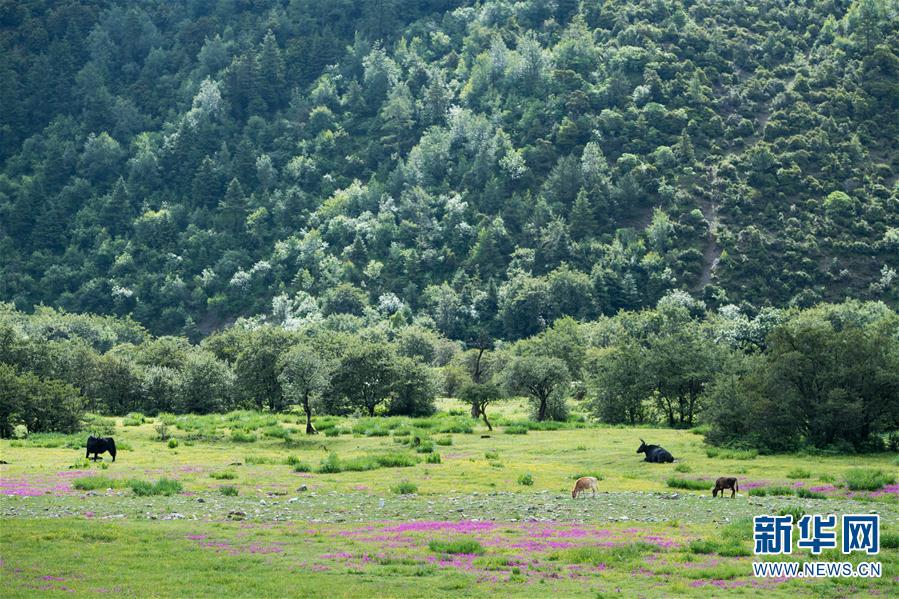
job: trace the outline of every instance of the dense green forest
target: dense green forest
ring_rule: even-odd
[[[24,0],[0,2],[0,298],[27,312],[41,304],[74,312],[128,316],[156,335],[182,334],[194,342],[242,317],[296,328],[337,315],[421,326],[460,341],[484,336],[512,340],[539,334],[565,315],[583,321],[654,305],[670,290],[686,291],[715,309],[734,304],[752,318],[766,306],[801,307],[853,298],[899,304],[899,140],[899,4],[896,0],[714,1],[445,0],[138,2]]]

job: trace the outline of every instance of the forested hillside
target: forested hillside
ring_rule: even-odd
[[[77,312],[130,316],[154,334],[184,334],[195,340],[243,316],[294,327],[339,314],[433,327],[449,338],[468,340],[477,335],[515,339],[536,335],[564,315],[583,320],[653,305],[670,290],[685,290],[714,308],[736,303],[750,316],[766,305],[803,307],[850,297],[899,303],[899,3],[895,0],[726,1],[706,0],[507,1],[277,0],[106,2],[29,0],[0,2],[0,298],[27,312],[37,303]]]

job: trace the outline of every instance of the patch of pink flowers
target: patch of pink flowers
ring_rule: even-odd
[[[457,522],[445,521],[410,521],[395,526],[383,528],[387,532],[418,532],[441,531],[450,531],[458,533],[467,533],[467,534],[490,531],[494,529],[496,525],[492,522],[480,521],[461,521]]]

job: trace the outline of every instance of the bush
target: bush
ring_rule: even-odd
[[[525,426],[516,425],[514,426],[509,426],[505,428],[504,432],[505,434],[520,435],[524,435],[528,434],[529,429]]]
[[[390,488],[393,492],[400,495],[411,494],[417,493],[418,489],[417,485],[408,481],[404,481]]]
[[[236,487],[230,485],[226,485],[219,488],[219,492],[224,496],[237,496],[239,493]]]
[[[297,462],[293,464],[293,471],[300,473],[307,473],[312,471],[312,467],[308,463],[302,462]]]
[[[324,431],[325,436],[328,437],[335,437],[339,436],[341,433],[340,429],[335,428],[329,428]]]
[[[154,483],[148,481],[136,480],[129,481],[128,485],[136,496],[155,496],[160,495],[167,496],[171,496],[182,491],[182,486],[180,482],[176,480],[166,478],[162,478]]]
[[[795,490],[791,487],[779,486],[771,486],[767,487],[759,487],[751,489],[748,492],[749,496],[789,496],[795,494]]]
[[[431,464],[441,464],[441,458],[440,454],[435,452],[428,455],[426,459],[426,463]]]
[[[138,426],[144,424],[146,420],[145,419],[144,415],[138,412],[134,412],[127,414],[123,420],[123,426]]]
[[[489,460],[495,460],[499,458],[499,452],[494,450],[490,450],[490,451],[485,452],[485,458]]]
[[[518,477],[517,481],[519,485],[526,486],[531,486],[535,483],[531,474],[523,474]]]
[[[421,443],[416,449],[416,453],[429,453],[433,452],[434,447],[433,443],[429,440]]]
[[[804,488],[798,488],[796,491],[796,495],[801,498],[810,499],[827,499],[827,496],[822,493],[818,492],[814,492]]]
[[[787,478],[794,479],[806,479],[811,478],[811,474],[808,470],[801,468],[795,468],[786,474]]]
[[[232,480],[237,478],[236,472],[228,471],[221,471],[219,472],[212,472],[209,476],[214,479],[219,480]]]
[[[12,437],[19,440],[28,438],[28,430],[26,425],[22,424],[18,424],[14,426]]]
[[[247,431],[235,430],[231,430],[231,441],[238,443],[251,443],[256,441],[257,439],[255,435]]]
[[[712,483],[708,481],[671,477],[666,482],[667,486],[673,488],[692,490],[708,490],[712,488]]]
[[[683,473],[688,473],[692,472],[692,468],[686,464],[682,463],[678,463],[675,467],[674,469],[676,472]]]
[[[174,438],[170,438],[168,441],[167,446],[172,449],[177,448],[179,444],[178,440]]]
[[[479,555],[484,553],[484,548],[477,540],[466,538],[457,538],[459,539],[441,540],[431,540],[428,546],[430,550],[436,553]]]
[[[168,424],[163,421],[159,421],[154,427],[156,434],[156,439],[160,441],[167,441],[170,437],[168,430]]]
[[[453,445],[453,440],[451,436],[446,436],[435,439],[435,443],[440,446],[449,446]]]
[[[290,436],[290,431],[282,426],[278,425],[273,425],[264,428],[262,432],[264,436],[274,438],[288,439]]]
[[[846,471],[845,476],[846,484],[849,490],[856,491],[873,491],[878,490],[886,485],[895,483],[895,475],[887,474],[880,470],[861,469],[855,468]]]

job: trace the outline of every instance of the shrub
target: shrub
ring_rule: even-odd
[[[692,472],[692,468],[688,465],[683,463],[679,463],[675,466],[674,470],[677,472],[682,473],[688,473]]]
[[[236,430],[231,430],[231,441],[238,443],[251,443],[257,440],[256,436],[248,431]]]
[[[297,462],[293,464],[293,472],[303,473],[312,472],[312,467],[308,463],[302,462]]]
[[[18,424],[14,426],[12,436],[13,438],[19,440],[28,438],[28,430],[26,425],[22,424]]]
[[[378,455],[374,458],[379,466],[391,468],[396,467],[410,467],[415,465],[418,463],[418,459],[410,455],[402,453],[388,453]]]
[[[811,491],[807,489],[803,488],[798,488],[796,491],[796,495],[801,498],[810,499],[827,499],[827,496],[822,493],[818,492]]]
[[[532,475],[528,473],[519,476],[517,480],[518,484],[524,486],[533,486],[534,482]]]
[[[710,540],[698,540],[690,542],[689,546],[690,553],[701,554],[708,554],[715,553],[718,549],[718,543]]]
[[[887,474],[880,470],[862,469],[856,468],[845,471],[845,479],[848,489],[855,491],[873,491],[881,489],[883,486],[895,483],[895,476],[891,474]]]
[[[154,483],[148,481],[138,480],[132,480],[127,483],[134,494],[138,496],[154,496],[158,495],[171,496],[182,491],[182,486],[180,482],[176,480],[166,478],[162,478]]]
[[[450,446],[453,444],[453,440],[451,436],[446,436],[435,439],[435,443],[440,446]]]
[[[274,438],[288,439],[290,436],[290,431],[284,427],[279,425],[273,425],[265,428],[262,430],[264,436]]]
[[[328,457],[323,459],[320,463],[318,471],[320,473],[338,473],[342,471],[339,456],[335,453],[331,453]]]
[[[160,441],[167,441],[170,437],[168,430],[168,425],[165,421],[161,421],[155,424],[154,428],[156,432],[156,439]]]
[[[145,422],[145,418],[143,414],[136,412],[128,413],[123,420],[123,426],[139,426]]]
[[[787,478],[794,479],[807,479],[811,477],[811,473],[807,470],[802,468],[795,468],[786,474]]]
[[[236,472],[228,471],[221,471],[219,472],[212,472],[209,476],[214,479],[219,480],[232,480],[237,478]]]
[[[230,485],[226,485],[219,488],[220,493],[225,496],[237,496],[239,493],[236,487]]]
[[[124,486],[123,481],[109,478],[104,476],[88,476],[73,480],[72,484],[73,488],[80,490],[93,490],[113,488],[118,488]]]
[[[779,486],[771,486],[767,487],[759,487],[751,489],[748,492],[749,496],[789,496],[795,494],[795,490],[791,487]]]
[[[671,477],[666,482],[667,486],[673,488],[692,490],[709,490],[713,485],[708,481]]]
[[[516,425],[512,426],[505,427],[504,433],[514,435],[526,435],[529,429],[525,426]]]
[[[400,495],[411,494],[417,493],[418,489],[417,485],[408,481],[404,481],[390,488],[393,492]]]
[[[340,429],[335,428],[329,428],[324,431],[325,436],[328,437],[335,437],[339,436],[341,433]]]
[[[439,453],[434,452],[428,455],[426,459],[426,463],[433,464],[441,464],[441,457]]]
[[[428,546],[430,550],[436,553],[453,554],[466,554],[471,555],[475,554],[479,555],[484,553],[484,548],[477,540],[468,538],[459,538],[447,540],[431,540]]]
[[[429,453],[433,452],[434,447],[433,443],[429,440],[421,443],[416,449],[416,453]]]
[[[170,438],[168,441],[167,446],[172,449],[177,448],[179,444],[178,440],[174,438]]]
[[[495,450],[492,450],[485,452],[485,458],[489,460],[494,460],[499,458],[499,452]]]

